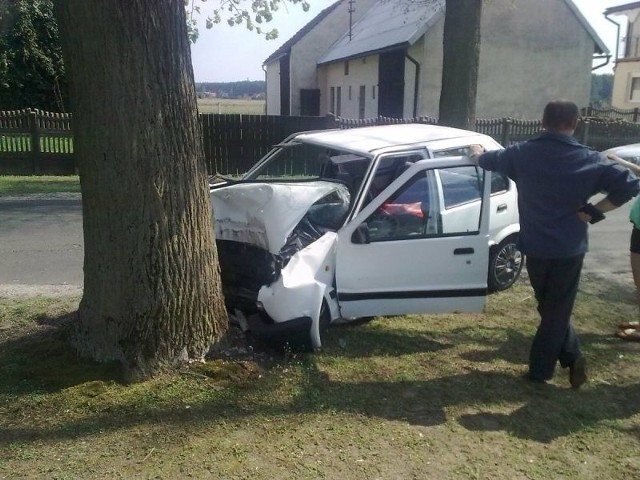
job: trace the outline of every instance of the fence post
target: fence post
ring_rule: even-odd
[[[512,119],[509,117],[503,119],[502,129],[501,142],[503,146],[503,147],[507,147],[509,144],[511,133]]]
[[[37,110],[27,109],[28,117],[29,130],[31,138],[31,149],[32,169],[32,173],[37,173],[37,165],[40,158],[41,151],[40,146],[40,136],[38,123],[37,118]]]
[[[583,119],[583,125],[581,139],[581,143],[586,146],[589,139],[590,121],[587,119]]]
[[[633,122],[635,123],[639,122],[638,121],[639,108],[637,107],[634,108],[633,117]]]

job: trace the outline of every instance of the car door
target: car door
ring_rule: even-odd
[[[430,312],[481,311],[485,305],[488,252],[488,212],[490,185],[484,181],[484,173],[480,170],[474,187],[481,200],[464,215],[459,216],[454,228],[443,225],[442,210],[442,195],[438,188],[438,174],[443,171],[450,173],[469,168],[468,158],[423,159],[412,165],[367,205],[346,225],[339,231],[336,249],[336,289],[342,317],[353,317]]]
[[[514,224],[518,224],[518,215],[517,196],[515,184],[504,174],[497,172],[492,172],[491,177],[490,217],[490,239],[502,238],[506,235],[500,233],[506,231],[513,234],[514,228]],[[440,158],[454,156],[468,156],[470,151],[469,146],[451,148],[435,149],[431,152],[434,158]],[[482,145],[488,150],[496,149],[491,143]]]

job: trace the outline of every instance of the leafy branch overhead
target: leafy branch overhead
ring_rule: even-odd
[[[275,12],[283,6],[287,8],[288,4],[300,6],[306,12],[310,7],[308,0],[220,0],[213,8],[206,8],[203,4],[207,3],[207,0],[184,0],[187,14],[187,22],[190,41],[195,43],[199,36],[199,23],[203,20],[206,28],[211,29],[215,25],[225,22],[230,26],[243,25],[250,31],[254,31],[260,35],[264,35],[267,40],[278,38],[278,32],[276,28],[269,29],[264,25],[271,21]]]

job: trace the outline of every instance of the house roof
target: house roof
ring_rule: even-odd
[[[387,0],[381,0],[370,8],[360,20],[352,28],[352,37],[347,31],[318,61],[318,65],[334,62],[409,46],[417,41],[444,13],[445,0],[436,0],[432,2],[395,2]],[[288,40],[264,61],[263,66],[291,53],[291,48],[341,4],[345,0],[339,0],[322,11]],[[594,54],[610,54],[608,48],[580,11],[571,0],[563,0],[594,41]],[[608,8],[604,13],[623,13],[627,10],[640,7],[640,1]],[[412,5],[418,4],[421,9],[420,14],[412,14]]]
[[[605,15],[614,14],[625,14],[630,13],[634,10],[640,9],[640,2],[633,2],[607,8],[604,13]]]
[[[588,21],[576,6],[572,0],[565,0],[565,2],[592,38],[594,42],[594,53],[608,55],[610,52],[606,45],[596,32]]]
[[[282,57],[290,54],[292,47],[308,33],[315,28],[318,24],[341,4],[343,0],[339,0],[323,10],[315,17],[280,47],[263,62],[263,66]]]
[[[387,0],[380,0],[369,9],[364,15],[352,28],[352,36],[347,32],[318,60],[318,64],[324,64],[411,45],[417,41],[444,13],[444,0],[437,0],[433,2],[395,2]]]
[[[352,38],[346,32],[318,61],[318,65],[341,61],[412,45],[444,14],[445,0],[436,0],[432,2],[410,2],[406,3],[381,0],[375,4],[368,11],[352,28]],[[609,54],[608,48],[593,28],[575,5],[572,0],[563,0],[594,41],[594,53],[601,54]]]

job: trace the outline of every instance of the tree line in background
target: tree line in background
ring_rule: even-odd
[[[49,111],[64,112],[68,102],[68,91],[57,24],[53,16],[53,5],[51,0],[0,0],[0,77],[0,110],[11,110],[27,108],[37,108]]]
[[[610,106],[613,86],[613,74],[592,74],[591,85],[590,105],[594,107],[605,107]]]
[[[196,82],[196,91],[199,98],[213,97],[222,98],[241,98],[264,99],[266,90],[266,82],[262,80],[256,81],[244,80],[246,81],[226,82]]]
[[[13,110],[32,108],[55,112],[64,112],[68,110],[68,90],[57,27],[53,14],[53,5],[51,0],[0,0],[0,92],[0,110]],[[199,98],[215,97],[220,98],[246,98],[261,99],[265,98],[266,82],[262,80],[255,81],[246,80],[231,82],[196,82],[196,91]],[[593,74],[590,104],[596,107],[610,106],[613,78],[613,74]]]

